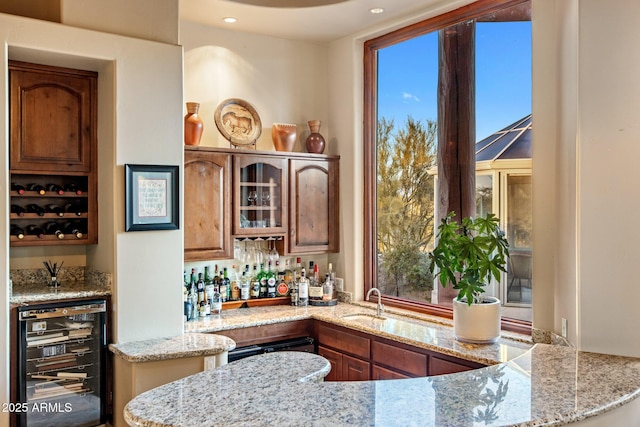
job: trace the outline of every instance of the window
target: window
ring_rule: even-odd
[[[453,121],[464,122],[471,135],[479,134],[486,144],[485,154],[505,152],[486,137],[527,116],[530,124],[531,97],[530,90],[530,2],[521,0],[506,1],[495,7],[495,2],[481,0],[468,6],[380,37],[365,43],[365,289],[376,286],[380,289],[387,304],[450,316],[450,299],[438,302],[439,290],[434,290],[433,280],[428,271],[428,251],[432,249],[439,199],[436,195],[439,127],[448,126],[438,114],[445,97],[457,96],[438,81],[442,60],[447,54],[441,38],[450,28],[466,27],[462,32],[470,28],[472,46],[475,39],[478,51],[462,45],[454,55],[472,55],[471,67],[459,66],[455,72],[473,82],[470,96],[476,101],[469,111],[460,106]],[[476,168],[473,214],[483,215],[490,211],[501,215],[502,227],[522,241],[530,230],[530,174],[521,176],[515,173],[502,183],[499,171],[493,170],[488,162]],[[510,267],[499,288],[495,287],[490,291],[515,305],[527,304],[525,297],[518,299],[521,291],[530,296],[530,280],[521,287],[516,267]],[[510,86],[525,80],[522,96]],[[526,198],[525,179],[529,180],[529,205],[522,205]],[[503,207],[505,196],[515,204],[509,208]],[[508,282],[514,282],[511,292],[505,290]],[[500,57],[500,51],[508,53],[508,58]],[[455,106],[457,100],[444,100]],[[529,222],[524,221],[528,208]],[[531,320],[526,314],[521,320]],[[449,175],[458,173],[451,168]],[[507,190],[499,189],[506,184]]]

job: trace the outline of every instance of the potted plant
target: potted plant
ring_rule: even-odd
[[[430,267],[432,274],[437,266],[436,276],[444,288],[450,282],[459,293],[453,302],[454,318],[454,334],[458,340],[477,343],[493,343],[500,337],[500,300],[494,297],[484,296],[484,287],[490,283],[492,277],[499,281],[501,272],[506,272],[505,266],[509,255],[508,242],[499,226],[498,218],[490,213],[484,218],[463,218],[460,224],[453,220],[455,214],[452,212],[442,220],[438,228],[436,248],[429,255],[431,262]]]

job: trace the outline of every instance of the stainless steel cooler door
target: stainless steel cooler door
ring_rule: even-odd
[[[105,373],[106,337],[106,300],[92,300],[47,304],[30,305],[18,309],[19,323],[19,395],[23,410],[19,419],[20,425],[33,426],[53,426],[76,427],[95,426],[105,423],[106,393]]]

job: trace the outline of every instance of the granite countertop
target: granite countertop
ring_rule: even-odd
[[[125,418],[131,426],[205,426],[232,425],[255,426],[386,426],[390,425],[451,426],[475,425],[498,426],[563,425],[603,413],[636,398],[640,392],[640,359],[581,352],[569,347],[537,344],[528,352],[508,362],[470,371],[435,377],[380,381],[354,382],[301,382],[308,374],[309,363],[289,359],[286,353],[275,353],[243,359],[210,371],[202,372],[148,391],[134,398],[125,408]],[[263,357],[271,357],[270,363]]]
[[[408,311],[389,307],[383,314],[388,319],[403,320],[392,324],[385,330],[374,324],[363,324],[343,317],[359,313],[374,314],[375,304],[362,302],[349,304],[341,303],[333,307],[294,307],[285,305],[266,307],[255,307],[223,311],[221,318],[214,317],[185,322],[185,332],[194,332],[213,333],[226,330],[308,319],[319,320],[373,334],[399,342],[487,365],[505,362],[523,354],[532,347],[531,337],[503,331],[502,336],[495,344],[485,345],[462,343],[454,339],[451,321],[433,316],[423,315]]]
[[[235,349],[235,342],[231,339],[227,337],[213,334],[191,333],[187,333],[180,336],[117,344],[110,344],[109,349],[112,353],[128,362],[145,362],[199,356],[208,356],[215,355]]]
[[[63,269],[59,277],[61,285],[57,287],[48,287],[49,277],[43,269],[33,269],[11,270],[10,304],[20,304],[67,299],[102,297],[111,295],[112,275],[83,267],[71,267]]]

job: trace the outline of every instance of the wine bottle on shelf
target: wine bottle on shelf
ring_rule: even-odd
[[[26,211],[30,213],[35,213],[39,216],[44,216],[45,212],[45,210],[41,207],[36,204],[28,204],[26,208]]]
[[[275,298],[277,290],[277,284],[276,275],[272,268],[272,263],[270,260],[268,263],[268,269],[266,273],[267,291],[267,298]]]
[[[53,213],[59,216],[59,217],[63,217],[64,215],[64,208],[60,206],[53,204],[49,204],[45,206],[45,211],[48,213]]]
[[[11,213],[20,216],[24,216],[24,214],[26,211],[24,207],[14,204],[12,204],[11,207]]]
[[[82,230],[77,223],[68,222],[63,225],[62,231],[66,234],[72,235],[79,239],[83,238],[84,235]]]
[[[264,265],[262,262],[260,265],[260,270],[258,273],[258,279],[260,284],[259,293],[259,298],[266,298],[267,296],[267,281],[266,272],[264,269]]]
[[[250,298],[255,299],[255,298],[259,298],[260,288],[260,284],[259,275],[257,269],[257,265],[253,265],[253,273],[251,277],[250,286]]]
[[[298,296],[299,306],[307,306],[309,301],[309,281],[306,277],[306,273],[304,267],[303,267],[301,271],[299,280],[298,281]]]
[[[12,183],[11,185],[11,189],[12,191],[16,191],[18,194],[23,195],[26,190],[26,189],[23,185],[15,183]]]
[[[201,273],[198,273],[198,278],[196,284],[198,296],[198,302],[199,304],[203,302],[205,293],[205,281],[204,283],[203,273],[199,272]]]
[[[36,225],[32,224],[31,224],[27,226],[25,230],[28,235],[34,235],[38,237],[39,239],[43,239],[45,234],[42,228]]]
[[[47,235],[54,235],[60,240],[64,239],[64,234],[59,224],[55,222],[49,222],[44,225],[44,229]]]
[[[74,183],[69,183],[64,186],[63,190],[66,192],[74,193],[78,195],[82,195],[83,194],[83,190],[77,185]]]
[[[64,205],[64,211],[68,213],[73,213],[77,216],[81,216],[87,210],[83,209],[79,204],[76,204],[68,203]]]
[[[18,239],[21,240],[23,239],[25,235],[25,230],[20,227],[14,224],[11,224],[10,229],[10,233]]]
[[[54,183],[50,183],[45,186],[46,190],[57,194],[59,195],[63,195],[64,193],[64,189],[59,185]]]
[[[31,183],[27,185],[27,190],[32,191],[34,191],[42,195],[46,194],[46,189],[42,185],[35,183]]]

